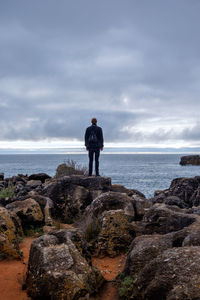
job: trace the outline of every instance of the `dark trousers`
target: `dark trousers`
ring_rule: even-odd
[[[99,175],[99,161],[100,149],[89,149],[88,153],[89,155],[89,175],[92,175],[93,165],[93,158],[95,154],[95,169],[96,175]]]

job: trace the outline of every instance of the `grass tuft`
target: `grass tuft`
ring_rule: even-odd
[[[15,186],[13,184],[9,184],[7,188],[3,188],[0,192],[0,198],[2,199],[9,198],[13,198],[15,194],[14,192],[15,190]]]
[[[69,159],[64,162],[64,163],[59,165],[56,170],[56,174],[55,177],[57,178],[65,176],[76,175],[83,175],[87,174],[88,171],[86,167],[79,164],[75,161],[71,159]]]

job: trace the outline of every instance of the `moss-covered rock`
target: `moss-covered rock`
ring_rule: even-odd
[[[96,248],[99,254],[108,255],[111,257],[115,257],[121,253],[126,252],[132,241],[135,236],[134,227],[130,221],[130,217],[123,212],[123,210],[113,210],[111,211],[107,211],[102,214],[102,217],[100,222],[101,226],[101,230],[100,230],[96,244]]]
[[[22,225],[24,229],[31,226],[38,225],[42,223],[44,219],[41,209],[39,205],[34,199],[28,198],[28,199],[21,201],[16,201],[12,203],[7,205],[6,208],[10,211],[14,213],[21,219]]]
[[[28,270],[27,277],[28,294],[34,299],[74,300],[83,299],[82,297],[86,297],[96,292],[102,284],[104,280],[100,273],[90,266],[90,261],[84,253],[84,249],[82,247],[82,255],[79,250],[80,245],[80,241],[77,248],[76,239],[82,239],[82,245],[83,247],[84,241],[77,229],[71,229],[55,232],[50,235],[45,235],[33,241],[31,247]]]
[[[11,257],[15,258],[19,258],[20,254],[18,242],[18,238],[21,233],[22,236],[22,229],[19,221],[13,214],[12,216],[6,208],[0,207],[0,260],[6,258],[11,258]],[[13,218],[16,218],[16,222],[14,222]],[[17,224],[18,228],[16,226]]]

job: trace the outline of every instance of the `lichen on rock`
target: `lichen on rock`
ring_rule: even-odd
[[[90,259],[87,258],[87,255],[81,254],[76,244],[73,240],[80,239],[80,232],[76,229],[69,229],[52,233],[48,235],[44,235],[33,242],[31,246],[27,278],[27,282],[28,294],[34,299],[50,299],[61,300],[65,299],[72,300],[79,299],[95,293],[105,280],[98,271],[90,266]],[[81,237],[83,246],[84,242],[83,237]]]
[[[23,235],[23,233],[20,222],[15,215],[11,214],[10,214],[8,210],[2,207],[0,207],[0,260],[6,258],[18,258],[20,257],[20,253],[19,248],[18,239],[20,235]],[[14,224],[13,219],[15,218],[17,219],[15,223]],[[17,224],[17,228],[16,226],[15,224]]]

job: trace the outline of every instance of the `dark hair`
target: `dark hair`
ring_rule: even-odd
[[[96,124],[97,123],[97,119],[96,118],[92,118],[91,122],[92,124]]]

